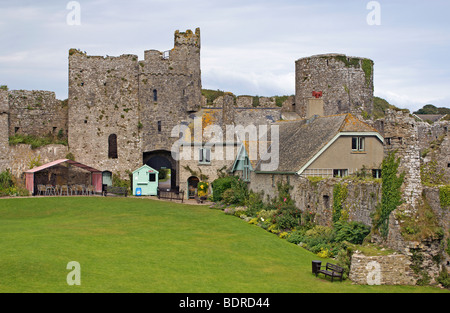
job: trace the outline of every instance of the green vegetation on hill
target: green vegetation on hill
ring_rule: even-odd
[[[427,104],[422,108],[415,112],[413,113],[416,114],[434,114],[438,115],[443,114],[450,114],[450,108],[441,107],[439,108],[431,104]]]
[[[376,119],[383,118],[385,115],[387,109],[391,109],[397,111],[402,111],[407,109],[401,109],[395,106],[390,104],[389,102],[382,98],[374,96],[373,101],[373,118]]]
[[[224,91],[218,90],[202,89],[202,95],[206,98],[207,102],[206,104],[209,105],[213,105],[213,102],[218,98],[221,96],[222,96],[226,93]]]

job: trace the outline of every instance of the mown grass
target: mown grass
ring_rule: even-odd
[[[248,292],[255,293],[372,292],[438,292],[443,290],[429,287],[393,286],[357,286],[348,281],[332,283],[311,274],[311,261],[318,259],[315,255],[256,226],[248,224],[239,219],[204,206],[194,206],[144,199],[87,197],[0,199],[0,292],[106,292],[195,293],[228,292],[233,293]],[[81,267],[81,286],[69,286],[65,280],[70,271],[66,267],[69,261],[78,261]]]

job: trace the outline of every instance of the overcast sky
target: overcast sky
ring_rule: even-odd
[[[201,28],[201,63],[203,88],[230,91],[237,95],[250,95],[269,96],[294,94],[295,61],[300,58],[323,53],[339,53],[372,59],[375,64],[374,74],[375,94],[402,108],[416,110],[429,102],[439,107],[450,107],[450,67],[448,61],[450,54],[450,0],[410,1],[378,0],[380,10],[363,0],[336,1],[268,0],[191,1],[171,0],[81,0],[76,2],[81,6],[79,12],[65,0],[0,0],[0,85],[8,85],[9,89],[49,90],[55,91],[58,99],[68,98],[68,49],[77,48],[91,55],[116,56],[123,54],[136,54],[143,60],[144,50],[154,49],[162,51],[173,48],[174,31]]]

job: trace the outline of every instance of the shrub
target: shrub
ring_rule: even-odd
[[[225,177],[219,178],[213,181],[212,185],[213,189],[213,200],[214,202],[218,202],[223,200],[223,194],[226,190],[231,188],[232,186],[232,181],[236,180],[237,178],[233,176],[227,176]]]
[[[248,216],[256,216],[258,212],[264,209],[265,205],[263,201],[263,198],[262,193],[256,193],[252,191],[250,191],[248,197],[245,204],[247,207],[247,212]]]
[[[280,229],[292,229],[301,225],[301,211],[298,209],[293,205],[284,205],[286,206],[282,206],[277,210],[277,214],[274,217],[274,221],[279,225]]]
[[[9,169],[0,173],[0,196],[28,196],[29,194],[28,190],[16,182]]]
[[[14,183],[12,175],[9,169],[0,173],[0,190],[3,190],[8,188],[14,186]]]
[[[291,232],[287,238],[287,241],[291,243],[298,244],[304,241],[305,233],[306,229],[302,228],[303,229],[294,230],[296,231]]]
[[[364,239],[370,232],[370,227],[362,223],[356,222],[350,222],[340,221],[334,224],[336,235],[334,240],[338,242],[347,241],[354,244],[362,244]]]

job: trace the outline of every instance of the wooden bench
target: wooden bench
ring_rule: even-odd
[[[182,204],[184,200],[184,191],[172,190],[164,190],[158,189],[158,199],[180,200],[181,200]]]
[[[126,197],[127,197],[128,193],[128,188],[126,187],[122,187],[106,186],[106,187],[104,190],[103,195],[106,196],[107,196],[108,192],[109,194],[122,195]]]
[[[321,273],[325,275],[325,277],[330,275],[332,283],[335,277],[340,278],[340,281],[342,281],[343,277],[344,268],[341,267],[330,263],[327,263],[325,267],[322,266],[322,267],[315,272],[316,276],[316,277]],[[324,268],[326,269],[321,269]]]

